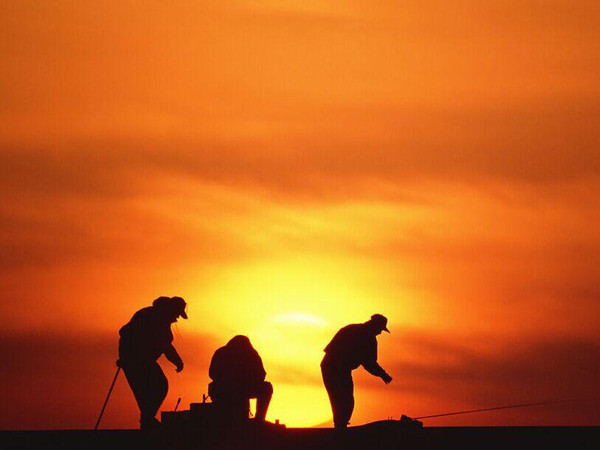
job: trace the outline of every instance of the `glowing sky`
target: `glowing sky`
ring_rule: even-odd
[[[269,418],[294,426],[330,424],[330,411],[318,368],[323,348],[341,325],[365,321],[375,311],[388,316],[391,334],[379,337],[380,362],[395,379],[389,386],[357,370],[354,424],[407,414],[414,416],[529,401],[595,397],[600,387],[600,81],[600,7],[597,1],[513,0],[226,1],[0,0],[0,286],[2,291],[0,341],[0,428],[92,428],[113,375],[118,330],[134,313],[160,295],[181,295],[189,302],[189,320],[178,322],[175,343],[187,365],[180,375],[165,361],[171,388],[163,409],[200,400],[208,382],[207,367],[213,352],[235,334],[247,334],[261,355],[275,391]],[[599,403],[580,403],[439,419],[428,425],[600,425]],[[135,427],[137,422],[134,398],[121,378],[103,420],[103,427]]]

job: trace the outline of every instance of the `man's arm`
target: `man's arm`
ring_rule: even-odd
[[[213,354],[209,367],[209,376],[211,380],[215,381],[219,378],[220,372],[219,357],[220,349]]]
[[[389,376],[385,370],[376,362],[378,361],[368,361],[363,364],[363,366],[367,372],[371,373],[370,374],[380,378],[385,378],[386,376],[390,377]]]
[[[377,363],[377,342],[374,337],[367,347],[366,351],[365,360],[362,365],[368,372],[375,376],[380,377],[387,385],[392,381],[392,377]]]
[[[253,373],[252,372],[253,377],[255,377],[257,381],[261,382],[265,380],[266,374],[263,363],[261,357],[257,354],[259,353],[255,352],[255,358],[254,362],[255,366],[252,371]]]
[[[166,349],[164,353],[166,358],[172,363],[176,366],[176,371],[180,373],[183,369],[184,365],[182,360],[178,353],[172,344],[169,344]]]

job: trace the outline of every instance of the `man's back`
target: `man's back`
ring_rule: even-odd
[[[229,345],[220,348],[216,351],[212,358],[209,370],[209,375],[212,380],[218,383],[237,385],[255,384],[264,381],[266,374],[262,361],[258,353],[251,347],[237,347]]]
[[[169,344],[173,341],[173,337],[169,323],[164,321],[156,312],[153,307],[146,307],[136,312],[128,323],[121,328],[119,332],[120,336],[119,348],[120,358],[125,362],[134,360],[139,361],[154,361],[159,358]]]
[[[327,358],[330,362],[341,367],[349,369],[355,369],[360,365],[369,363],[377,360],[377,342],[375,337],[364,324],[351,324],[340,329],[324,350]]]
[[[258,353],[252,346],[248,337],[241,335],[236,335],[225,346],[217,349],[212,358],[209,369],[209,376],[213,380],[208,387],[209,393],[216,408],[216,414],[227,422],[248,419],[249,407],[249,399],[256,398],[256,420],[264,422],[273,391],[272,384],[265,381],[266,373],[261,359]]]

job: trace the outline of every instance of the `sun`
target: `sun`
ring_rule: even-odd
[[[252,331],[254,345],[262,356],[269,379],[274,384],[274,394],[267,418],[272,421],[278,420],[288,426],[305,427],[320,425],[330,420],[331,412],[326,392],[322,384],[319,365],[323,354],[322,350],[330,333],[327,321],[322,317],[302,311],[292,311],[270,317]]]

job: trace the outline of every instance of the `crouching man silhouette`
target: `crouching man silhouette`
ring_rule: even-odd
[[[222,420],[229,423],[242,421],[249,418],[249,399],[256,398],[256,421],[264,422],[273,392],[273,385],[265,380],[266,373],[260,356],[252,346],[248,337],[237,334],[225,346],[218,349],[213,355],[209,369],[209,377],[213,380],[208,387],[210,397]]]

